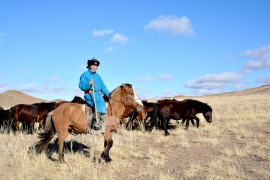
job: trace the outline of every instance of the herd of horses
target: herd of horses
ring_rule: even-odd
[[[100,158],[106,162],[110,162],[111,160],[109,152],[113,144],[112,134],[120,127],[124,125],[130,129],[139,121],[144,127],[145,131],[150,131],[155,127],[163,128],[165,135],[169,135],[168,126],[170,120],[182,120],[181,124],[185,124],[187,129],[189,125],[189,120],[194,126],[199,127],[200,119],[195,115],[201,112],[208,123],[212,123],[212,108],[207,104],[196,100],[188,99],[182,101],[166,99],[155,102],[142,101],[137,95],[131,84],[126,83],[119,86],[110,93],[107,104],[107,112],[105,124],[104,141],[104,149]],[[70,134],[87,134],[89,131],[88,126],[87,117],[93,113],[91,109],[81,97],[75,96],[72,101],[49,102],[49,103],[21,104],[16,105],[7,110],[0,107],[0,123],[1,129],[9,133],[18,131],[21,123],[23,128],[28,133],[32,135],[35,123],[39,124],[41,129],[38,133],[39,141],[30,148],[32,150],[39,154],[46,150],[46,155],[50,158],[53,153],[57,151],[59,161],[65,163],[63,149],[66,137]],[[57,136],[52,147],[48,151],[48,145],[56,134]]]

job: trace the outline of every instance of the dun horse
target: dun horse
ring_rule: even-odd
[[[46,149],[49,143],[57,132],[59,137],[56,139],[58,147],[58,157],[60,162],[65,162],[64,160],[63,147],[65,138],[72,132],[76,134],[83,133],[85,134],[88,133],[87,116],[83,109],[84,105],[79,104],[75,103],[64,103],[53,111],[51,118],[48,123],[46,122],[45,132],[39,134],[40,141],[35,144],[35,149],[37,153],[41,153],[42,151]],[[122,84],[110,93],[109,98],[110,99],[108,108],[107,109],[107,117],[105,123],[105,133],[103,133],[104,139],[104,149],[101,155],[101,159],[102,159],[106,162],[110,162],[111,160],[109,153],[110,150],[113,145],[113,141],[112,136],[113,133],[119,125],[119,119],[121,119],[126,109],[131,106],[138,109],[141,106],[139,100],[133,97],[135,93],[131,84]],[[88,106],[88,115],[92,113]]]

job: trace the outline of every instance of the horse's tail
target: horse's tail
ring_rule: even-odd
[[[46,119],[46,126],[44,132],[40,133],[38,133],[38,136],[41,140],[35,144],[35,148],[38,155],[39,154],[44,150],[46,149],[49,143],[54,136],[55,132],[55,129],[54,124],[52,118],[52,112]]]

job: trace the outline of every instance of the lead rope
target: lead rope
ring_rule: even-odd
[[[95,109],[95,113],[97,124],[99,121],[99,117],[98,119],[97,113],[96,100],[94,86],[94,82],[92,78],[91,79],[92,83],[93,81],[92,87],[93,91],[94,103]]]

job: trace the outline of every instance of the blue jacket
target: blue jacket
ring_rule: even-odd
[[[82,91],[93,90],[92,86],[90,84],[90,80],[92,77],[94,84],[94,88],[95,92],[91,92],[90,94],[85,94],[84,97],[85,101],[92,107],[93,111],[95,106],[94,103],[94,98],[93,93],[95,93],[95,97],[96,101],[97,112],[104,113],[106,113],[106,107],[105,102],[102,96],[102,94],[105,94],[107,97],[109,94],[109,92],[103,81],[99,75],[100,74],[94,73],[92,73],[90,69],[89,70],[83,73],[80,77],[79,87]]]

